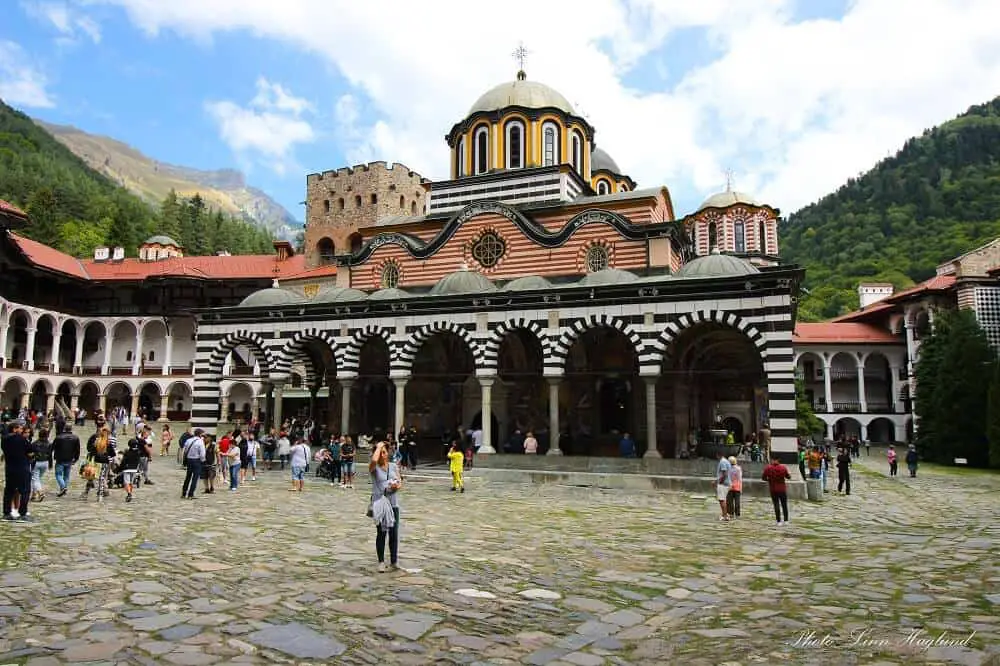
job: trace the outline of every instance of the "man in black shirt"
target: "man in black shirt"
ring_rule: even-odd
[[[62,497],[67,493],[72,467],[79,461],[81,449],[79,437],[72,432],[71,426],[67,423],[53,441],[53,455],[55,463],[55,476],[59,489],[57,497]]]
[[[3,520],[14,520],[12,513],[13,498],[16,493],[20,493],[20,500],[18,510],[19,515],[18,520],[30,522],[32,517],[27,516],[30,496],[30,463],[29,442],[22,434],[24,424],[17,424],[10,434],[3,438],[1,446],[5,461],[5,482],[3,496]]]

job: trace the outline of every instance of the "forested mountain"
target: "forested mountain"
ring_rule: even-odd
[[[160,206],[153,207],[92,169],[30,118],[0,102],[0,197],[27,211],[33,222],[24,232],[27,236],[79,257],[91,256],[94,248],[103,244],[124,247],[127,254],[134,256],[140,242],[154,233],[167,233],[184,245],[186,254],[203,255],[226,249],[232,254],[272,252],[270,233],[260,227],[209,208],[197,195],[185,200],[170,192]],[[161,208],[168,213],[161,217]]]
[[[806,288],[811,292],[800,303],[799,317],[805,321],[829,318],[858,308],[857,283],[864,281],[892,282],[898,290],[933,276],[936,265],[1000,236],[1000,97],[907,141],[902,150],[857,179],[851,179],[837,191],[791,215],[780,229],[783,259],[807,267]]]

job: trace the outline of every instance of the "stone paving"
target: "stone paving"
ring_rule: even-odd
[[[447,479],[424,472],[410,477],[402,494],[401,571],[376,573],[373,524],[364,516],[369,486],[363,478],[352,492],[310,478],[304,494],[288,492],[285,473],[264,472],[236,493],[219,492],[190,501],[179,500],[181,469],[170,459],[158,458],[152,467],[156,485],[139,490],[130,505],[117,490],[104,505],[79,500],[79,479],[71,496],[31,505],[35,523],[0,523],[0,662],[46,666],[67,663],[202,665],[272,663],[398,664],[841,664],[986,663],[1000,652],[1000,531],[996,516],[1000,475],[923,471],[917,479],[886,479],[882,458],[863,460],[855,470],[852,496],[829,493],[822,504],[792,503],[792,525],[777,527],[768,500],[747,499],[741,521],[720,524],[707,480],[705,496],[490,483],[470,475],[466,494],[451,493]]]

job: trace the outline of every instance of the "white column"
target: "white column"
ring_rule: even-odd
[[[860,440],[863,442],[868,440],[868,426],[864,425],[860,425]]]
[[[99,408],[102,413],[107,417],[107,396],[105,393],[101,393],[99,397]]]
[[[890,380],[891,393],[890,408],[894,413],[901,413],[900,402],[899,372],[901,368],[897,365],[890,365],[890,371],[891,375]]]
[[[259,396],[254,396],[252,402],[251,409],[252,407],[252,417],[256,419],[259,415],[260,407]]]
[[[7,357],[6,356],[6,352],[8,337],[10,326],[9,322],[5,321],[0,324],[0,368],[3,368],[6,364]]]
[[[559,441],[561,432],[560,427],[559,402],[559,388],[562,377],[546,377],[549,384],[549,421],[550,441],[547,455],[561,455],[562,453],[559,447]]]
[[[142,362],[143,345],[144,339],[141,329],[136,334],[134,346],[132,369],[132,375],[139,375]]]
[[[165,338],[165,345],[164,358],[162,368],[162,375],[170,375],[170,367],[172,363],[173,347],[173,337],[171,334],[167,334]]]
[[[405,412],[405,388],[409,378],[394,378],[393,383],[395,386],[395,413],[394,415],[395,427],[393,432],[397,432],[404,426]]]
[[[220,415],[220,423],[229,423],[229,395],[226,396],[221,396]]]
[[[81,374],[82,370],[84,347],[85,329],[81,330],[78,326],[75,343],[74,360],[74,373],[78,367]]]
[[[857,366],[857,375],[858,393],[861,413],[867,413],[866,389],[864,371],[864,360],[859,360]]]
[[[26,368],[29,370],[34,370],[34,358],[35,344],[37,329],[32,326],[26,329],[27,333],[27,340],[25,358],[27,362]]]
[[[227,355],[224,361],[222,374],[225,376],[230,376],[231,374],[232,363],[233,355],[231,351]]]
[[[643,379],[645,383],[646,395],[646,426],[647,448],[643,458],[662,458],[662,454],[659,452],[657,444],[656,417],[656,384],[659,376],[645,376]]]
[[[254,376],[260,376],[261,374],[261,370],[259,362],[255,359],[254,358],[253,368],[252,372]]]
[[[46,415],[54,411],[55,405],[56,394],[51,393],[46,395],[46,404],[45,411]]]
[[[832,367],[832,360],[824,355],[823,361],[824,365],[824,397],[826,405],[826,411],[831,413],[834,411],[832,401],[831,373]]]
[[[79,397],[80,397],[78,393],[71,393],[71,400],[69,406],[73,417],[75,418],[76,414],[75,413],[79,408]]]
[[[913,366],[915,358],[915,340],[914,331],[908,319],[904,319],[904,324],[906,343],[907,367],[908,376],[913,376]]]
[[[109,374],[111,365],[113,344],[113,329],[110,333],[106,331],[105,336],[105,350],[104,359],[102,367],[102,374],[105,375]]]
[[[280,429],[283,422],[282,408],[283,394],[283,384],[274,384],[273,387],[274,415],[274,427]],[[226,402],[228,403],[228,398]]]
[[[30,394],[26,392],[21,394],[21,402],[20,407],[24,409],[28,409],[30,402]]]
[[[130,408],[131,410],[130,415],[134,418],[138,414],[139,406],[139,388],[132,389],[131,404]]]
[[[496,377],[478,377],[481,388],[481,416],[482,424],[481,426],[483,434],[482,444],[478,452],[480,454],[495,454],[496,450],[492,445],[492,416],[491,412],[492,402],[492,387]]]
[[[342,434],[347,434],[349,431],[350,416],[351,396],[351,390],[354,383],[354,378],[343,378],[339,380],[341,388],[341,411],[340,430]]]
[[[163,393],[161,396],[160,412],[160,416],[158,421],[163,422],[168,421],[167,414],[169,410],[169,397],[170,397],[168,393]]]
[[[53,340],[50,359],[51,372],[55,374],[59,373],[59,354],[61,343],[62,333],[61,326],[53,332]]]

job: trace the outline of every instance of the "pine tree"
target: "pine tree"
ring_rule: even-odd
[[[37,190],[29,197],[26,211],[30,217],[31,223],[28,231],[30,236],[36,240],[52,245],[56,245],[58,241],[60,223],[57,196],[50,187],[44,187]]]
[[[812,406],[807,397],[804,381],[800,378],[796,378],[795,384],[796,394],[796,406],[797,428],[799,435],[804,437],[822,434],[826,432],[826,424],[820,418],[816,416]]]
[[[167,236],[184,245],[186,241],[182,235],[182,226],[181,222],[182,210],[181,203],[175,190],[171,189],[161,204],[160,209],[160,224],[159,222],[160,233]]]
[[[995,361],[993,375],[988,394],[988,410],[987,433],[989,444],[989,466],[994,467],[1000,467],[1000,361]]]

